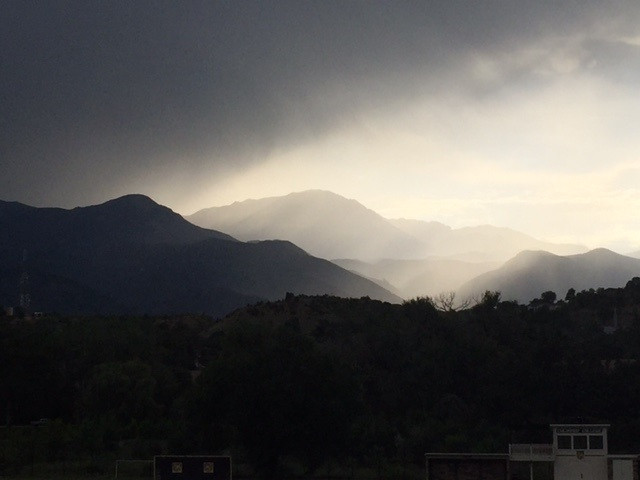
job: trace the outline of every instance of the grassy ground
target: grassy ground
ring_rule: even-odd
[[[0,476],[0,478],[10,480],[114,480],[114,476],[112,475],[81,476],[70,475],[62,476],[51,476],[47,475],[41,476],[36,475],[34,476],[24,476],[21,475],[17,476]],[[136,480],[140,480],[140,478],[136,476]],[[124,480],[134,480],[132,479],[121,479]]]
[[[146,463],[140,460],[131,462],[119,462],[117,479],[116,475],[116,460],[109,457],[98,458],[75,461],[48,463],[38,463],[17,468],[0,468],[0,480],[153,480],[153,472],[151,463]],[[360,466],[349,467],[333,465],[320,468],[313,475],[305,475],[301,469],[289,468],[284,480],[424,480],[424,467],[417,465],[407,464],[399,465],[381,464],[372,468],[367,468]],[[237,480],[258,480],[248,465],[236,461],[233,465],[233,478]]]

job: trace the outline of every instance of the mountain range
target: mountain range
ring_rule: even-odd
[[[243,241],[255,240],[284,239],[291,241],[313,255],[329,259],[352,259],[370,262],[386,259],[424,259],[428,257],[450,257],[460,260],[486,262],[505,261],[524,249],[544,250],[563,255],[587,251],[585,246],[544,242],[514,230],[485,225],[455,229],[438,222],[400,219],[387,219],[356,201],[327,191],[311,190],[289,194],[285,196],[246,200],[225,206],[208,208],[200,210],[185,218],[196,225],[223,231]]]
[[[509,229],[487,226],[454,229],[441,223],[400,219],[388,220],[356,202],[327,191],[308,191],[267,199],[238,202],[229,206],[204,210],[185,218],[142,195],[129,195],[98,205],[71,209],[37,208],[14,202],[0,202],[0,305],[17,305],[21,289],[31,294],[32,309],[65,313],[100,313],[159,314],[194,312],[221,315],[246,304],[282,298],[288,292],[299,294],[328,294],[346,297],[368,297],[396,303],[408,298],[456,291],[459,299],[477,297],[487,290],[502,292],[502,298],[526,302],[551,289],[561,296],[570,288],[579,289],[621,286],[640,273],[640,260],[602,249],[583,253],[584,247],[548,243]],[[503,257],[517,250],[517,254],[503,263]],[[20,278],[28,278],[28,286],[20,287]],[[560,256],[575,249],[582,253]],[[318,258],[321,252],[333,261]]]
[[[313,190],[283,196],[237,202],[227,206],[207,208],[184,218],[196,225],[228,232],[236,238],[246,241],[254,240],[287,239],[311,254],[323,258],[354,258],[366,260],[381,258],[419,258],[425,246],[420,240],[394,226],[378,214],[354,200],[350,200],[330,192]]]
[[[163,314],[181,312],[201,312],[221,316],[237,307],[258,301],[282,298],[286,293],[327,294],[349,297],[369,297],[399,303],[399,298],[372,282],[345,270],[326,260],[313,257],[288,241],[241,242],[227,234],[193,225],[171,210],[142,195],[129,195],[98,205],[71,209],[37,208],[14,202],[0,202],[0,305],[18,304],[19,279],[25,272],[28,277],[28,289],[33,309],[66,313],[136,313]]]
[[[455,289],[476,276],[494,269],[523,250],[545,250],[561,255],[586,252],[585,246],[545,242],[511,229],[485,225],[455,229],[438,222],[401,219],[387,219],[357,202],[328,191],[312,190],[282,196],[238,202],[225,206],[204,209],[186,217],[193,224],[226,232],[242,240],[287,239],[314,255],[329,259],[338,265],[373,280],[404,298],[437,294]]]
[[[477,297],[486,290],[500,291],[504,300],[514,300],[526,303],[546,291],[553,291],[562,299],[570,288],[580,291],[592,288],[607,287],[623,287],[631,278],[640,276],[640,260],[619,254],[600,247],[583,254],[560,256],[542,251],[523,251],[497,269],[480,275],[459,287],[458,294],[461,299]]]
[[[588,249],[584,246],[573,244],[561,244],[543,241],[509,228],[484,225],[464,227],[455,229],[441,223],[402,219],[392,219],[388,221],[393,225],[423,242],[427,247],[426,253],[432,256],[453,258],[457,260],[473,262],[504,262],[524,250],[540,250],[547,251],[560,255],[583,253]]]

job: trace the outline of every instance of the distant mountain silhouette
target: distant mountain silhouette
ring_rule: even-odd
[[[42,244],[50,247],[52,243],[83,246],[88,244],[133,243],[149,244],[176,243],[191,243],[213,238],[235,241],[232,237],[217,231],[204,229],[191,224],[168,208],[157,204],[151,199],[143,195],[128,195],[95,206],[79,207],[69,210],[58,208],[37,208],[14,202],[0,201],[0,240],[3,246],[10,245],[21,246],[26,238],[32,244]]]
[[[544,250],[560,255],[566,255],[582,253],[587,250],[585,246],[569,244],[556,244],[539,240],[520,232],[508,228],[484,225],[454,229],[438,222],[427,222],[415,220],[399,219],[389,220],[395,226],[427,244],[428,250],[431,255],[450,257],[460,260],[480,262],[505,261],[523,250]]]
[[[99,205],[72,209],[36,208],[13,202],[0,202],[0,304],[16,305],[18,295],[18,278],[23,265],[23,251],[27,252],[26,268],[29,275],[33,309],[74,313],[151,313],[204,312],[220,316],[237,307],[260,300],[282,298],[286,293],[329,294],[350,297],[366,296],[397,302],[398,298],[372,282],[344,270],[327,261],[313,257],[289,242],[282,241],[243,243],[221,232],[197,227],[169,209],[142,195],[128,195]]]
[[[577,255],[561,256],[542,251],[527,251],[521,252],[498,269],[478,276],[460,287],[458,294],[461,299],[478,295],[487,290],[500,291],[504,300],[515,300],[525,303],[540,296],[542,292],[551,290],[555,292],[559,298],[563,298],[569,289],[573,288],[577,291],[591,288],[624,286],[629,279],[640,275],[640,260],[618,254],[609,250],[601,248]]]
[[[206,228],[213,228],[227,232],[242,241],[276,239],[289,240],[313,255],[328,259],[337,258],[355,258],[363,260],[374,260],[382,258],[418,258],[424,254],[424,244],[391,224],[381,216],[357,202],[327,191],[311,190],[283,196],[237,202],[227,206],[209,208],[201,210],[186,218],[191,222]]]
[[[337,259],[332,262],[344,268],[374,280],[381,285],[406,299],[422,296],[434,296],[444,292],[455,291],[460,285],[482,273],[495,269],[499,266],[499,262],[468,262],[460,260],[445,258],[432,257],[422,260],[405,260],[387,259],[372,263],[349,259]]]
[[[424,259],[435,256],[470,262],[486,262],[505,261],[522,250],[546,250],[561,254],[583,253],[587,248],[577,245],[566,245],[544,242],[514,230],[490,226],[482,226],[454,229],[441,223],[401,219],[388,220],[357,202],[327,191],[311,190],[282,196],[236,202],[230,205],[203,209],[186,218],[194,224],[227,232],[242,241],[274,239],[289,240],[314,255],[329,259],[354,259],[370,263],[385,259]]]
[[[560,254],[572,254],[586,251],[586,247],[544,242],[514,230],[486,225],[454,229],[441,223],[402,219],[386,219],[357,202],[327,191],[311,190],[282,196],[236,202],[230,205],[203,209],[185,218],[197,225],[226,232],[241,240],[283,239],[291,241],[313,255],[333,260],[338,265],[371,279],[406,298],[436,294],[457,289],[461,284],[507,260],[523,250],[545,250]]]

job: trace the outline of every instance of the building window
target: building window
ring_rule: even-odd
[[[601,435],[590,435],[589,438],[589,449],[594,450],[602,450],[604,447],[603,436]]]
[[[573,438],[573,444],[574,442],[573,448],[576,450],[586,450],[587,448],[587,436],[585,435],[574,435]]]
[[[557,437],[557,441],[558,449],[568,450],[572,448],[571,441],[571,436],[569,435],[558,435]]]

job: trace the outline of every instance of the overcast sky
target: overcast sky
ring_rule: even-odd
[[[640,248],[640,1],[472,0],[334,2],[330,1],[52,1],[0,0],[0,198],[41,206],[73,206],[94,204],[128,193],[143,193],[185,215],[210,206],[316,188],[354,198],[385,216],[437,220],[453,226],[486,224],[509,226],[546,240],[605,246],[624,252]]]

